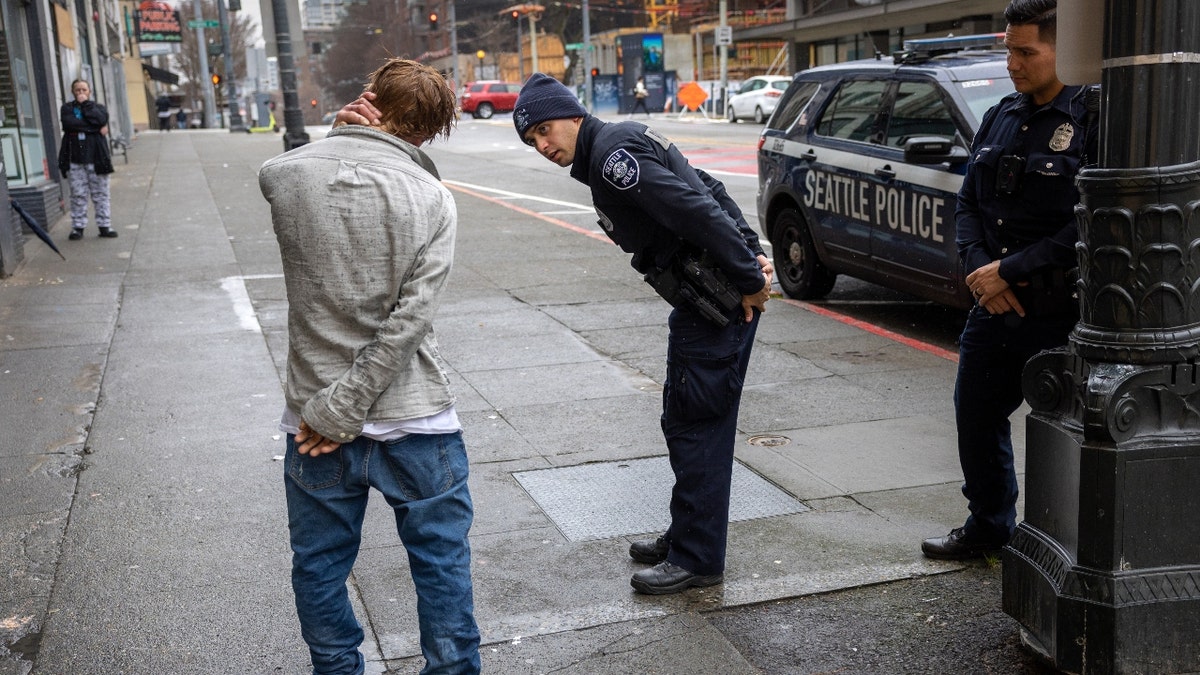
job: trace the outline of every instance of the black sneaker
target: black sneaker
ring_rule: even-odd
[[[69,240],[79,240],[83,238],[84,230],[75,228],[77,229],[73,229],[69,235]]]
[[[119,236],[117,232],[110,228],[100,228],[99,233],[99,237],[106,238],[115,238]]]

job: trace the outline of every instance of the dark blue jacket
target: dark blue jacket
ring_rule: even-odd
[[[1008,95],[986,113],[973,144],[972,155],[959,196],[956,215],[958,252],[966,275],[997,259],[1001,260],[999,275],[1012,286],[1047,271],[1071,269],[1077,265],[1075,246],[1078,236],[1073,207],[1080,201],[1074,178],[1083,164],[1096,162],[1097,133],[1095,123],[1089,127],[1082,87],[1067,86],[1048,104],[1037,107],[1027,95],[1016,93]],[[1010,193],[997,189],[997,178],[1004,156],[1020,156],[1016,189]]]
[[[721,182],[690,165],[677,147],[660,134],[637,122],[606,123],[590,115],[582,120],[570,176],[590,186],[601,227],[621,249],[634,255],[630,264],[641,273],[667,268],[675,254],[688,247],[694,252],[704,251],[744,296],[756,293],[763,289],[764,278],[756,257],[763,253],[758,239]]]

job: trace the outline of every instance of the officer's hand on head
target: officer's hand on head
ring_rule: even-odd
[[[367,91],[361,94],[359,98],[343,107],[336,115],[333,126],[336,127],[348,124],[371,126],[377,126],[381,123],[382,113],[371,103],[376,97],[376,93]]]

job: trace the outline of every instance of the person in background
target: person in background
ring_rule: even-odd
[[[1015,531],[1018,490],[1009,419],[1022,402],[1022,373],[1026,362],[1040,351],[1063,346],[1081,315],[1067,271],[1077,265],[1075,247],[1078,237],[1074,209],[1080,198],[1074,180],[1080,168],[1096,158],[1096,128],[1087,111],[1083,87],[1063,85],[1056,75],[1056,0],[1012,0],[1005,11],[1009,73],[1016,90],[986,113],[973,143],[972,154],[958,199],[956,239],[968,286],[976,299],[960,339],[960,358],[954,395],[959,452],[969,513],[964,524],[944,536],[924,540],[921,551],[930,559],[964,559],[980,557],[1003,548]]]
[[[159,131],[169,131],[171,127],[171,111],[170,113],[171,103],[169,97],[165,94],[160,94],[156,99],[155,104],[156,112],[159,124]]]
[[[634,90],[635,100],[635,104],[629,115],[630,119],[637,112],[639,108],[650,118],[650,113],[647,106],[648,91],[645,85],[643,77],[639,77],[636,82]]]
[[[59,170],[70,179],[70,208],[72,227],[69,240],[82,239],[88,220],[88,202],[90,197],[100,238],[116,238],[119,234],[111,228],[109,176],[114,170],[107,138],[109,117],[106,107],[90,98],[91,92],[89,82],[77,78],[71,85],[72,98],[60,108],[60,121],[64,132],[59,155]]]
[[[433,319],[452,264],[457,217],[456,204],[421,145],[452,130],[456,117],[456,95],[438,71],[414,61],[395,58],[373,72],[368,85],[382,114],[377,127],[345,126],[331,130],[326,137],[265,162],[259,174],[261,191],[269,203],[280,250],[287,294],[289,347],[282,428],[287,434],[284,476],[293,558],[292,583],[303,637],[308,644],[315,674],[363,674],[362,629],[354,614],[345,584],[358,554],[370,488],[379,490],[393,510],[414,586],[425,674],[470,674],[480,672],[479,633],[474,617],[468,534],[473,518],[467,455],[455,406],[434,335]]]
[[[187,121],[188,117],[186,113],[181,107],[176,114],[177,125],[179,129],[187,129]]]

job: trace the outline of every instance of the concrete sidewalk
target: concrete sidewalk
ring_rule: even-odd
[[[610,244],[573,236],[460,192],[457,265],[436,325],[457,393],[472,465],[474,576],[485,671],[500,673],[711,673],[818,672],[756,667],[751,636],[732,639],[710,619],[721,610],[964,569],[923,559],[918,542],[961,523],[964,514],[950,400],[955,364],[782,301],[772,302],[762,323],[743,399],[726,582],[716,587],[653,599],[632,593],[627,578],[640,567],[626,557],[629,541],[664,528],[670,481],[658,420],[666,344],[665,308]],[[58,222],[52,232],[69,262],[30,241],[24,266],[0,287],[0,562],[10,573],[0,589],[0,673],[303,673],[308,661],[292,606],[278,419],[286,348],[286,306],[277,248],[254,172],[282,147],[278,136],[196,132],[142,134],[111,181],[117,239],[66,240],[70,223]],[[352,587],[368,637],[369,672],[416,673],[419,669],[415,605],[404,557],[385,503],[373,499]],[[434,149],[443,176],[454,176],[459,154]]]

